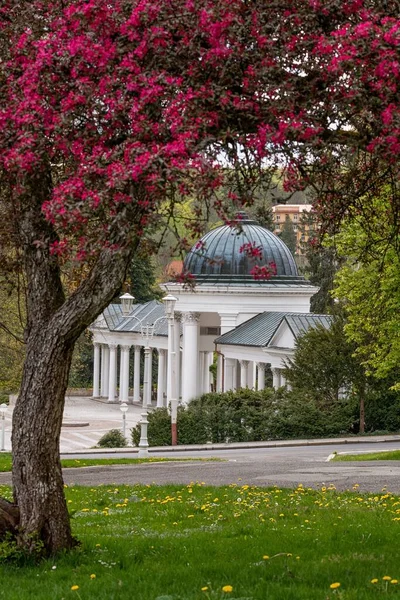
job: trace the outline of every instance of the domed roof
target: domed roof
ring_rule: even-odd
[[[202,237],[191,249],[184,260],[184,272],[192,274],[199,283],[206,281],[216,283],[243,283],[247,282],[260,283],[276,282],[274,283],[287,283],[304,282],[304,278],[299,276],[296,264],[292,255],[287,246],[274,234],[251,219],[244,213],[238,213],[237,218],[237,226],[223,225],[212,230]],[[255,281],[254,276],[251,272],[257,264],[259,268],[270,263],[276,263],[276,275],[266,281]],[[249,252],[242,251],[245,244],[251,244],[258,249],[259,254],[257,258],[250,256]]]

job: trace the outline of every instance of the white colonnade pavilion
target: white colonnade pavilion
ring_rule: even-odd
[[[158,407],[168,406],[172,401],[179,399],[184,403],[212,390],[225,391],[246,388],[263,389],[266,383],[266,373],[271,374],[273,387],[277,388],[286,384],[282,372],[286,360],[293,354],[296,337],[318,324],[329,328],[329,316],[310,314],[310,298],[318,290],[299,275],[294,259],[285,244],[270,231],[262,227],[242,213],[238,218],[238,227],[222,226],[211,230],[189,252],[184,261],[184,271],[195,278],[195,287],[189,287],[183,283],[169,282],[162,285],[166,295],[165,302],[154,301],[135,305],[132,296],[125,294],[119,304],[111,304],[92,325],[94,352],[93,396],[113,402],[140,403],[149,404],[152,399],[143,397],[144,383],[153,380],[152,368],[153,356],[157,356],[157,381],[153,402]],[[254,267],[261,267],[275,263],[276,274],[267,280],[254,278]],[[256,259],[249,255],[244,249],[249,243],[258,248]],[[216,362],[216,375],[215,380],[210,367]],[[148,361],[140,360],[143,352],[147,352]]]

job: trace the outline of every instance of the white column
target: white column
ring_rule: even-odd
[[[121,360],[120,383],[120,397],[119,395],[120,402],[129,402],[129,357],[130,345],[121,345]]]
[[[273,388],[275,389],[277,389],[282,386],[281,385],[280,374],[280,370],[275,368],[272,369],[273,379]]]
[[[115,402],[116,390],[116,368],[117,360],[116,362],[117,354],[117,344],[109,344],[110,359],[109,362],[109,377],[108,398],[108,402]]]
[[[167,390],[168,370],[168,353],[169,352],[165,351],[164,358],[164,370],[163,381],[164,381],[163,385],[164,389],[163,400],[163,406],[168,406],[167,403]]]
[[[157,390],[157,408],[163,407],[164,403],[164,385],[165,363],[165,350],[159,348],[158,353],[158,367]]]
[[[225,391],[223,390],[224,372],[224,362],[222,354],[218,354],[217,357],[217,379],[216,384],[217,392],[221,393],[221,392]]]
[[[280,374],[280,386],[286,386],[286,380],[283,374],[283,372],[280,368],[279,372]]]
[[[265,363],[257,363],[258,375],[258,384],[257,389],[260,391],[264,389],[265,389],[265,367],[266,367]]]
[[[248,386],[248,379],[249,361],[247,360],[241,360],[239,361],[240,365],[240,384],[241,388],[247,388]]]
[[[145,346],[144,351],[144,363],[143,386],[143,408],[147,408],[149,406],[151,399],[150,393],[150,389],[151,381],[149,376],[150,374],[150,361],[151,357],[150,348],[147,346]]]
[[[140,362],[141,346],[134,346],[134,373],[133,396],[133,402],[140,402]]]
[[[119,365],[119,386],[117,382],[117,388],[119,387],[119,400],[120,404],[122,402],[123,392],[123,382],[124,372],[123,374],[124,368],[124,364],[122,356],[122,346],[119,346],[119,354],[120,358]],[[118,363],[118,347],[117,349],[117,365]]]
[[[249,390],[250,389],[255,389],[255,365],[254,361],[250,361],[248,369],[248,378],[247,382]]]
[[[205,353],[203,352],[199,352],[198,371],[198,388],[197,395],[201,395],[206,392],[205,391]]]
[[[181,316],[179,312],[175,313],[175,317],[173,326],[174,328],[174,334],[173,338],[174,342],[174,353],[175,351],[174,366],[175,378],[174,387],[176,398],[178,401],[181,396],[181,361],[180,338],[180,322]]]
[[[198,364],[199,360],[198,343],[198,327],[199,313],[187,312],[189,313],[182,313],[183,326],[184,358],[182,384],[182,400],[186,403],[197,396],[198,384]]]
[[[100,381],[100,345],[97,341],[94,344],[94,355],[93,378],[93,397],[98,398],[100,395],[100,389],[99,385]]]
[[[109,385],[110,352],[108,345],[103,345],[102,348],[102,365],[101,363],[103,381],[102,382],[102,391],[101,393],[102,397],[108,397]]]
[[[172,395],[172,387],[173,367],[173,363],[172,356],[175,350],[174,347],[174,335],[175,331],[174,326],[174,318],[170,316],[168,319],[168,338],[167,361],[167,406],[169,407],[171,403]]]
[[[152,400],[152,388],[153,390],[152,381],[152,373],[153,371],[152,366],[153,352],[153,348],[149,348],[149,362],[148,371],[149,385],[148,400],[148,404],[150,407]]]
[[[224,392],[236,389],[236,382],[233,380],[236,374],[236,370],[235,366],[236,364],[236,360],[231,358],[225,358],[224,381]]]

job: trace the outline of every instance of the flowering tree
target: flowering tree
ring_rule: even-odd
[[[14,531],[20,544],[28,546],[39,538],[50,553],[74,545],[64,498],[58,447],[67,379],[74,342],[117,293],[139,243],[173,214],[177,199],[190,195],[197,198],[196,214],[199,219],[212,202],[221,213],[225,208],[215,192],[223,184],[230,207],[251,202],[251,190],[258,176],[269,177],[279,168],[288,191],[311,186],[315,193],[315,205],[328,229],[333,229],[344,214],[360,210],[384,181],[391,190],[391,224],[397,230],[400,113],[398,103],[400,25],[396,0],[288,0],[281,2],[258,0],[70,0],[52,2],[4,0],[0,12],[0,205],[2,240],[0,259],[3,274],[20,272],[26,284],[26,358],[22,385],[14,413],[13,434],[13,467],[14,507],[1,502],[3,526]],[[73,272],[73,286],[66,287],[67,275]]]

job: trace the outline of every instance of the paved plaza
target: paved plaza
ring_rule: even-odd
[[[60,452],[65,453],[89,449],[95,447],[101,437],[111,429],[122,428],[122,414],[119,404],[112,404],[96,401],[89,397],[80,397],[68,396],[66,399],[60,443]],[[126,436],[130,441],[130,429],[139,422],[142,409],[141,405],[130,405],[126,414]],[[5,422],[5,450],[11,450],[11,423],[13,406],[7,410]]]

